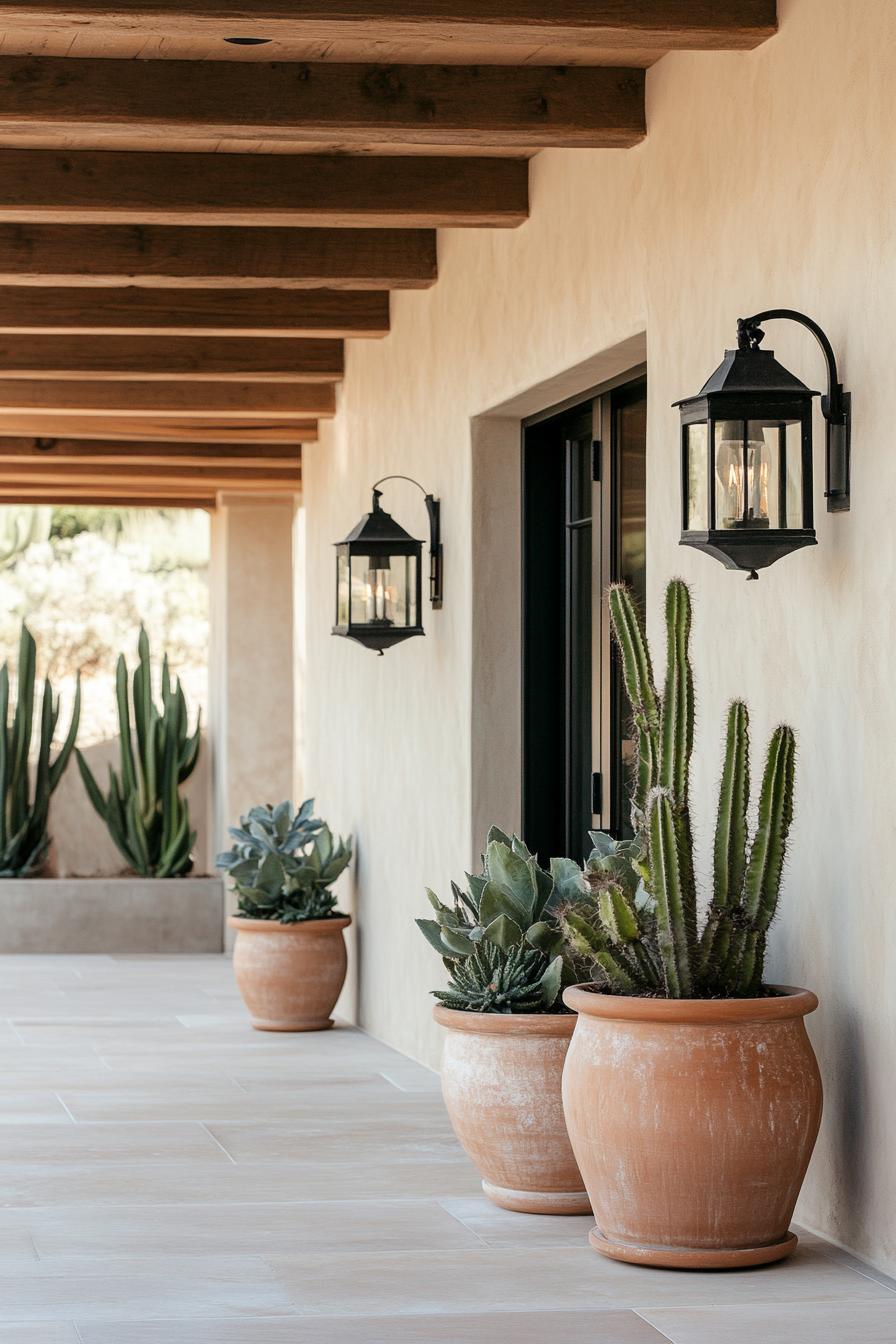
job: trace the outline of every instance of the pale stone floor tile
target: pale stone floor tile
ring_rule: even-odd
[[[640,1313],[674,1344],[893,1344],[896,1339],[896,1295],[890,1294],[890,1300],[840,1303],[833,1302],[724,1307],[706,1307],[663,1310],[646,1310]]]
[[[524,1247],[581,1246],[587,1243],[588,1235],[594,1224],[592,1215],[580,1216],[520,1215],[498,1207],[481,1194],[478,1198],[448,1198],[441,1201],[444,1208],[491,1247]]]
[[[434,1200],[333,1200],[323,1202],[211,1204],[113,1208],[88,1206],[0,1213],[0,1249],[15,1233],[26,1243],[29,1232],[37,1255],[46,1262],[57,1256],[137,1257],[211,1255],[270,1254],[330,1251],[334,1253],[425,1245],[446,1250],[481,1247],[481,1241]]]
[[[614,1307],[637,1309],[659,1305],[728,1304],[881,1299],[888,1291],[852,1270],[835,1264],[810,1248],[782,1264],[758,1270],[714,1274],[709,1272],[673,1273],[613,1262],[586,1247],[554,1247],[548,1256],[541,1247],[530,1250],[485,1247],[477,1251],[435,1252],[424,1250],[354,1256],[350,1275],[331,1257],[308,1255],[298,1258],[268,1257],[300,1312],[327,1315],[392,1315],[457,1311],[568,1310]]]
[[[228,1321],[185,1323],[173,1321],[135,1325],[79,1323],[83,1344],[512,1344],[646,1344],[668,1344],[665,1338],[640,1317],[630,1311],[596,1310],[585,1312],[504,1313],[497,1318],[490,1314],[443,1314],[408,1317],[255,1320],[250,1323]],[[753,1339],[749,1344],[764,1344]]]
[[[171,1123],[167,1124],[78,1124],[67,1126],[32,1124],[11,1124],[4,1127],[0,1153],[0,1194],[4,1184],[8,1166],[18,1167],[23,1164],[126,1164],[156,1160],[188,1160],[219,1165],[229,1160],[211,1134],[200,1124]]]
[[[0,1326],[0,1344],[82,1344],[82,1337],[77,1331],[74,1323],[56,1322],[46,1322],[30,1323],[19,1322]]]
[[[7,1090],[0,1092],[0,1125],[32,1123],[51,1124],[73,1124],[72,1118],[58,1096],[51,1091],[33,1091]]]
[[[137,1075],[129,1075],[123,1083],[120,1078],[117,1087],[114,1080],[100,1089],[62,1089],[60,1095],[67,1109],[79,1121],[112,1121],[197,1120],[250,1125],[259,1119],[259,1097],[230,1078],[222,1077],[219,1083],[197,1083],[179,1078],[167,1085],[145,1086]],[[339,1085],[325,1080],[293,1079],[292,1087],[264,1096],[264,1121],[286,1121],[304,1132],[321,1131],[331,1133],[344,1117],[348,1095],[339,1103]],[[363,1125],[369,1130],[391,1125],[413,1128],[437,1125],[450,1132],[439,1098],[428,1107],[403,1105],[394,1088],[381,1078],[372,1074],[369,1079],[354,1084],[344,1078],[342,1092],[352,1087],[352,1101],[363,1118]],[[0,1123],[4,1119],[3,1096],[0,1092]]]
[[[476,1194],[481,1181],[469,1163],[459,1155],[450,1161],[381,1162],[372,1168],[369,1161],[355,1161],[349,1149],[343,1159],[323,1166],[310,1154],[304,1162],[285,1164],[257,1162],[234,1165],[225,1157],[222,1163],[187,1161],[101,1163],[95,1162],[29,1164],[8,1163],[0,1172],[0,1208],[25,1208],[75,1204],[122,1205],[313,1201],[352,1196],[360,1200],[410,1198],[439,1199],[446,1196]]]
[[[291,1309],[288,1296],[261,1257],[246,1255],[239,1257],[221,1257],[105,1259],[86,1257],[59,1257],[52,1260],[17,1266],[13,1275],[0,1274],[0,1322],[51,1320],[154,1319],[179,1319],[288,1315]]]

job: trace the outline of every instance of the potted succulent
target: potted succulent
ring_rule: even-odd
[[[482,1174],[485,1194],[500,1206],[521,1212],[562,1214],[587,1212],[589,1204],[564,1125],[561,1096],[562,1069],[575,1020],[564,1008],[560,994],[564,977],[563,940],[553,915],[570,877],[577,887],[582,877],[576,865],[555,860],[553,873],[545,871],[521,841],[494,828],[489,832],[481,875],[467,875],[467,891],[452,882],[453,904],[450,908],[428,891],[436,918],[417,920],[418,926],[442,958],[450,974],[448,990],[436,990],[435,1020],[446,1029],[442,1070],[443,1097],[457,1138]]]
[[[336,909],[337,897],[328,889],[351,861],[352,837],[336,840],[327,825],[313,815],[313,799],[307,799],[295,814],[291,802],[253,808],[230,833],[235,842],[230,850],[218,856],[217,865],[231,876],[238,899],[237,913],[228,919],[237,932],[234,950],[234,975],[255,1029],[277,1031],[322,1031],[332,1026],[331,1013],[344,983],[347,962],[343,931],[352,921]]]
[[[638,745],[632,841],[619,843],[600,834],[585,869],[589,890],[560,914],[570,956],[586,967],[594,983],[567,988],[564,1001],[579,1014],[562,1081],[567,1126],[595,1213],[592,1246],[614,1259],[672,1267],[717,1268],[767,1263],[788,1256],[797,1242],[788,1227],[821,1121],[821,1082],[804,1021],[818,1000],[806,990],[764,983],[763,964],[767,934],[776,909],[792,812],[795,750],[792,729],[778,726],[768,748],[752,838],[749,833],[750,780],[747,708],[739,700],[730,707],[713,854],[713,885],[704,924],[700,927],[688,791],[693,735],[693,685],[688,653],[691,612],[688,588],[676,579],[666,594],[667,664],[663,698],[655,690],[648,647],[639,616],[625,587],[611,588],[610,610]]]

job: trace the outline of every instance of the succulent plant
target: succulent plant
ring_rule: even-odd
[[[328,826],[313,815],[314,799],[306,799],[295,814],[291,802],[255,807],[229,833],[235,842],[230,850],[218,855],[216,865],[231,876],[238,896],[238,914],[248,918],[276,920],[284,924],[337,916],[337,898],[328,889],[347,866],[352,856],[352,838],[335,840]]]
[[[444,905],[432,891],[426,892],[437,918],[416,920],[425,937],[442,957],[451,977],[448,990],[433,992],[448,1007],[483,1012],[539,1012],[564,1011],[558,1000],[564,978],[563,939],[554,915],[560,902],[581,886],[581,875],[576,864],[563,860],[552,860],[552,871],[544,870],[522,841],[493,827],[488,834],[481,875],[466,874],[467,890],[452,882],[453,906]]]
[[[32,778],[29,763],[34,719],[36,644],[24,623],[21,629],[17,677],[17,701],[11,726],[9,721],[10,677],[7,662],[0,670],[0,878],[31,876],[41,870],[49,848],[48,820],[50,800],[62,777],[74,746],[80,716],[80,679],[77,683],[68,733],[55,759],[51,760],[51,746],[61,708],[48,678],[44,683],[40,719],[40,736],[36,768]]]
[[[108,792],[104,795],[81,753],[77,752],[79,770],[92,805],[105,822],[111,838],[130,867],[141,876],[173,877],[187,874],[193,866],[192,851],[197,833],[191,829],[188,804],[178,790],[196,767],[200,744],[200,715],[192,735],[188,734],[187,706],[179,679],[172,681],[166,654],[161,669],[161,707],[153,701],[149,640],[142,626],[138,639],[138,664],[133,674],[131,693],[134,725],[132,733],[127,664],[120,654],[116,669],[116,691],[120,730],[120,774],[110,766]]]
[[[752,996],[761,993],[766,936],[777,906],[793,806],[795,741],[791,728],[781,724],[772,735],[758,801],[757,825],[750,841],[748,819],[750,792],[747,706],[738,700],[730,705],[714,847],[713,890],[705,926],[699,931],[689,792],[694,716],[693,678],[688,655],[691,615],[690,594],[683,581],[670,582],[666,593],[667,669],[663,696],[657,694],[643,625],[628,590],[619,584],[610,590],[611,619],[632,711],[638,754],[632,812],[635,840],[620,843],[598,832],[592,835],[594,848],[584,868],[588,891],[570,902],[560,914],[569,956],[580,966],[590,966],[597,981],[610,992],[683,998]]]

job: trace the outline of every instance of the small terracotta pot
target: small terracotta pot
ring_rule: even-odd
[[[798,1243],[788,1227],[817,1135],[822,1107],[821,1079],[803,1018],[818,1006],[814,993],[777,985],[775,996],[741,1000],[675,1000],[614,996],[577,986],[564,991],[564,1001],[579,1014],[563,1076],[563,1098],[568,1130],[590,1197],[597,1225],[589,1237],[595,1249],[614,1259],[667,1267],[724,1268],[762,1264],[787,1257]]]
[[[250,1014],[252,1027],[259,1030],[293,1032],[326,1030],[334,1025],[330,1015],[344,983],[347,961],[343,931],[352,921],[348,916],[306,921],[292,924],[230,916],[228,922],[237,932],[233,956],[234,971],[238,987]]]
[[[576,1020],[568,1014],[491,1014],[453,1010],[437,1004],[434,1019],[447,1029],[442,1060],[442,1091],[451,1122],[460,1143],[480,1171],[484,1193],[496,1204],[518,1212],[547,1214],[587,1214],[590,1206],[566,1131],[561,1100],[561,1081],[564,1061]]]

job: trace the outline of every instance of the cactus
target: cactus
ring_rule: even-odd
[[[32,797],[29,764],[34,715],[36,644],[24,623],[21,630],[17,679],[17,700],[13,721],[9,724],[10,677],[7,662],[0,670],[0,878],[31,876],[41,870],[49,848],[48,819],[50,800],[62,777],[74,746],[80,716],[80,678],[77,682],[69,731],[55,759],[51,760],[51,745],[61,710],[48,678],[44,684],[40,718],[40,735]]]
[[[574,976],[564,973],[563,937],[554,917],[562,897],[581,891],[581,871],[570,860],[553,860],[551,872],[544,870],[522,841],[493,827],[488,834],[481,875],[467,875],[467,890],[452,882],[453,906],[447,906],[431,891],[426,892],[437,918],[416,920],[424,936],[441,956],[451,976],[448,991],[433,991],[448,1007],[484,1012],[536,1012],[565,1011],[557,1003],[563,983],[570,983]]]
[[[133,674],[130,699],[127,668],[124,655],[119,656],[116,669],[116,691],[120,730],[120,774],[110,766],[108,791],[104,796],[81,752],[76,753],[80,773],[92,805],[105,822],[114,843],[131,868],[141,876],[172,877],[185,875],[193,868],[192,851],[197,832],[191,830],[188,804],[178,790],[196,767],[200,743],[200,715],[190,736],[186,703],[179,679],[172,682],[167,655],[162,660],[160,708],[153,700],[149,642],[143,626],[138,637],[138,665]],[[130,700],[134,703],[132,732]]]
[[[218,855],[215,865],[230,875],[238,897],[238,914],[248,918],[276,920],[286,924],[337,916],[337,899],[328,889],[349,863],[352,853],[352,838],[335,840],[328,826],[313,815],[314,799],[306,799],[295,814],[291,802],[255,807],[229,833],[235,842],[230,850]]]
[[[611,620],[633,713],[639,756],[631,810],[636,839],[619,843],[597,832],[591,836],[595,847],[585,865],[586,891],[558,912],[569,958],[589,968],[606,991],[627,994],[664,994],[667,998],[742,997],[761,993],[766,936],[777,907],[793,807],[795,741],[791,728],[779,725],[771,738],[758,804],[757,825],[750,845],[747,817],[750,793],[748,711],[741,701],[729,708],[713,857],[713,889],[705,925],[699,936],[689,796],[690,761],[693,749],[694,695],[688,652],[691,618],[690,594],[684,582],[674,580],[666,593],[667,667],[662,699],[656,694],[644,630],[628,590],[618,584],[610,592]]]

